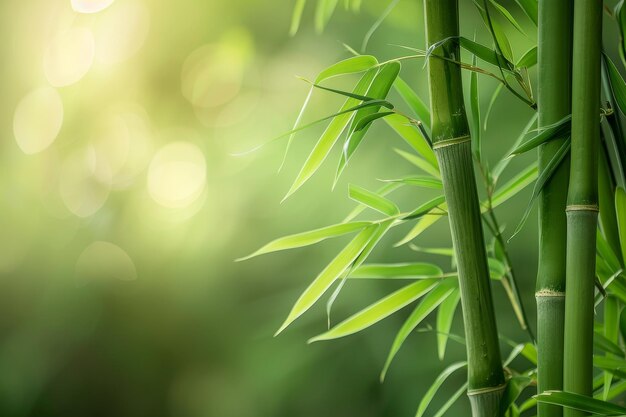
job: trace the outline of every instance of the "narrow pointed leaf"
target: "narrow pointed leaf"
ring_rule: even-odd
[[[626,115],[626,83],[619,72],[617,68],[610,58],[606,55],[604,55],[604,59],[606,60],[608,73],[615,100],[622,114]]]
[[[268,243],[250,255],[237,259],[237,261],[243,261],[263,254],[312,245],[327,239],[337,237],[363,229],[372,223],[363,221],[361,222],[343,223],[329,226],[301,233],[291,235],[280,238]]]
[[[326,332],[309,340],[310,343],[318,341],[335,339],[353,334],[371,326],[406,306],[421,297],[437,284],[436,279],[418,281],[407,286],[393,293],[371,305],[352,316]]]
[[[427,214],[423,215],[405,237],[393,246],[400,246],[405,244],[411,241],[417,237],[426,230],[433,225],[442,218],[445,217],[441,214],[441,210],[448,209],[444,202],[440,207],[430,210]]]
[[[538,59],[537,50],[537,46],[531,48],[520,58],[516,64],[516,67],[521,68],[525,67],[526,68],[530,68],[536,65]]]
[[[563,118],[558,122],[544,129],[537,135],[530,139],[523,142],[512,151],[511,150],[510,155],[518,155],[533,149],[542,144],[550,140],[558,138],[569,134],[571,125],[571,114]]]
[[[374,279],[382,278],[405,279],[416,279],[439,278],[443,276],[443,271],[437,265],[426,263],[396,263],[394,264],[364,264],[352,271],[349,278]]]
[[[338,62],[321,71],[315,80],[315,84],[319,84],[325,80],[334,77],[347,74],[363,72],[368,70],[378,65],[378,61],[374,56],[368,55],[358,55]]]
[[[512,153],[514,149],[518,147],[523,140],[526,135],[536,123],[538,117],[537,113],[535,113],[515,141],[511,149],[507,154],[508,156]],[[510,162],[512,158],[504,157],[496,165],[492,171],[492,176],[496,182]]]
[[[413,176],[404,178],[385,180],[381,180],[385,182],[397,183],[401,183],[413,186],[432,189],[442,189],[443,187],[441,180],[430,176]]]
[[[515,27],[518,31],[524,35],[526,35],[526,34],[519,23],[516,20],[507,9],[494,0],[490,0],[491,3],[498,12]]]
[[[299,28],[305,4],[306,4],[306,0],[296,0],[292,16],[291,24],[289,32],[289,36],[294,36],[297,32]]]
[[[402,219],[407,220],[415,219],[421,217],[425,215],[437,207],[442,205],[445,201],[445,196],[441,195],[430,200],[424,203],[415,209],[409,214]]]
[[[399,183],[388,183],[379,188],[375,193],[381,196],[385,196],[395,190],[403,186],[405,184],[397,182]],[[343,221],[343,223],[350,222],[366,209],[368,207],[364,204],[359,204],[349,213]]]
[[[425,171],[432,175],[437,177],[440,175],[438,169],[438,163],[435,155],[432,149],[426,140],[416,128],[416,127],[410,125],[409,121],[404,117],[400,115],[391,115],[384,119],[387,124],[403,139],[422,157],[430,166],[431,167],[423,168],[415,162],[410,161]],[[403,156],[412,155],[402,151],[397,151]]]
[[[626,191],[621,187],[617,187],[615,194],[615,208],[617,216],[619,238],[622,251],[622,259],[626,259]]]
[[[437,285],[417,306],[401,327],[394,340],[383,369],[381,373],[381,381],[383,381],[391,363],[402,345],[411,332],[433,311],[457,288],[457,282],[456,278],[448,278]]]
[[[390,111],[385,112],[380,112],[369,115],[364,117],[359,120],[354,129],[355,132],[359,132],[367,127],[374,121],[378,119],[386,117],[397,113]]]
[[[393,202],[382,196],[358,186],[351,184],[349,187],[349,197],[354,200],[363,204],[373,209],[389,216],[393,216],[399,214],[399,209]]]
[[[501,402],[501,415],[505,416],[505,413],[509,408],[517,399],[525,388],[526,388],[531,384],[532,380],[530,377],[522,375],[517,375],[510,378],[507,382],[507,386],[503,395]]]
[[[334,282],[337,278],[341,276],[359,256],[379,227],[378,225],[373,225],[365,228],[342,250],[320,274],[315,279],[298,299],[292,309],[284,323],[280,327],[276,334],[282,332],[285,328],[306,311],[319,299]]]
[[[492,197],[492,204],[494,208],[500,205],[519,193],[521,191],[537,179],[538,173],[537,163],[535,162],[526,168],[495,191]]]
[[[537,0],[515,0],[516,2],[521,8],[524,12],[533,22],[537,27],[538,21],[538,4]]]
[[[458,370],[463,368],[468,364],[465,362],[458,362],[460,363],[455,363],[446,368],[437,378],[422,398],[417,410],[416,417],[422,417],[424,414],[428,406],[441,386],[449,376]]]
[[[408,105],[422,123],[430,130],[430,111],[427,106],[414,91],[401,77],[397,77],[393,85],[395,90],[398,92],[401,97]]]
[[[595,399],[582,395],[573,393],[558,391],[547,391],[536,396],[537,401],[539,402],[557,405],[578,410],[589,413],[610,416],[626,415],[626,408],[604,401]]]
[[[438,356],[440,360],[443,360],[445,355],[445,351],[450,331],[455,313],[460,300],[460,291],[456,288],[453,293],[442,302],[438,309],[436,326],[437,332],[437,336]]]

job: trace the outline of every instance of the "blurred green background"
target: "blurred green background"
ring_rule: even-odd
[[[290,129],[309,87],[293,75],[313,78],[321,69],[349,55],[342,42],[359,49],[365,34],[389,2],[367,0],[358,14],[339,8],[323,35],[314,34],[312,4],[307,5],[299,34],[288,37],[293,2],[279,1],[117,0],[98,13],[77,13],[104,6],[112,0],[29,0],[0,2],[1,103],[0,204],[0,416],[81,416],[152,417],[411,416],[432,379],[451,361],[464,359],[464,347],[451,342],[445,363],[437,359],[434,333],[417,332],[404,344],[383,385],[377,380],[393,338],[409,311],[403,311],[360,334],[339,340],[306,345],[306,340],[326,329],[323,301],[277,338],[272,337],[298,295],[346,241],[340,240],[239,263],[233,261],[276,237],[341,221],[353,206],[346,193],[349,182],[376,189],[381,179],[413,174],[413,167],[398,157],[393,148],[408,149],[384,124],[375,125],[334,191],[330,190],[339,150],[315,177],[285,203],[280,202],[323,126],[297,134],[283,171],[278,175],[285,142],[244,157],[231,157]],[[407,54],[396,44],[424,48],[422,2],[402,0],[373,36],[367,50],[383,60]],[[487,153],[494,162],[506,151],[533,113],[506,92],[496,102],[484,138]],[[511,243],[513,262],[520,278],[527,310],[533,320],[536,228],[532,220]],[[394,284],[365,281],[348,283],[334,307],[334,322],[388,293]],[[393,230],[370,259],[391,261],[428,260],[450,269],[450,260],[418,254],[407,247],[392,247],[408,229]],[[501,287],[494,286],[500,331],[510,339],[525,340]],[[462,33],[487,44],[491,42],[471,2],[462,2]],[[504,205],[498,212],[509,236],[528,199],[528,190]],[[402,75],[426,101],[427,87],[422,60],[403,63]],[[335,112],[342,99],[316,90],[306,120]],[[448,228],[443,222],[418,239],[419,246],[449,246]],[[537,41],[530,25],[526,35],[509,30],[516,59]],[[415,188],[394,194],[401,205],[409,209],[431,196]],[[461,372],[448,382],[434,404],[441,404],[465,379]],[[485,112],[496,83],[481,77],[481,104]],[[510,177],[533,158],[514,160],[504,177]],[[449,415],[468,415],[467,400],[463,397]],[[331,84],[345,88],[355,81],[349,78]],[[522,13],[512,5],[514,15],[528,25]],[[459,315],[453,332],[463,334]]]

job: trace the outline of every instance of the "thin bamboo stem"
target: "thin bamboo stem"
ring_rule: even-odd
[[[596,232],[598,216],[598,159],[600,132],[601,43],[603,2],[599,0],[576,0],[574,6],[574,35],[572,89],[572,126],[571,167],[567,206],[567,249],[565,318],[564,373],[564,390],[591,396],[593,375],[592,370],[595,262],[596,250]],[[566,408],[564,417],[582,417],[588,413]]]
[[[460,66],[445,59],[430,58],[428,62],[433,145],[439,162],[447,205],[453,244],[457,260],[468,360],[468,392],[474,417],[495,417],[499,415],[499,404],[505,386],[489,277],[480,210],[472,159],[469,129],[464,105]],[[426,29],[428,44],[459,35],[458,10],[458,0],[425,0]],[[439,55],[457,62],[460,57],[459,45],[451,42],[439,47]]]
[[[564,161],[544,187],[539,198],[539,262],[536,289],[537,317],[538,367],[538,393],[548,390],[560,390],[563,386],[563,354],[566,266],[566,218],[565,211],[569,174],[569,161]],[[571,113],[571,56],[573,13],[572,0],[539,0],[538,7],[539,16],[538,27],[538,78],[537,82],[538,124],[539,129],[557,122]],[[563,137],[541,145],[538,152],[539,172],[543,171],[567,138]],[[563,415],[562,407],[540,403],[537,408],[538,417],[559,417]]]

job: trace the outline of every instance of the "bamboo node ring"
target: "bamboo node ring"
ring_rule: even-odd
[[[573,204],[571,205],[567,205],[566,208],[566,212],[571,211],[587,211],[598,212],[599,208],[597,204]]]
[[[470,135],[466,135],[458,137],[443,140],[435,142],[432,147],[435,150],[439,148],[460,144],[467,142],[469,142],[471,139]]]
[[[539,298],[542,297],[563,297],[565,296],[565,292],[546,289],[541,290],[535,293],[535,297]]]
[[[501,391],[505,389],[507,384],[506,383],[498,386],[492,387],[483,388],[468,390],[467,393],[468,396],[472,396],[491,393],[493,392],[497,392]]]

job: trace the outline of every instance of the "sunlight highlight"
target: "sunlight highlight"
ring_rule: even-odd
[[[54,141],[58,135],[62,126],[64,113],[61,97],[55,89],[48,87],[44,87],[33,91],[21,100],[18,105],[15,112],[13,122],[13,130],[16,141],[21,150],[27,154],[34,154],[42,151],[49,147]]]
[[[56,87],[60,87],[70,85],[75,83],[82,79],[87,73],[93,64],[95,52],[95,45],[92,32],[86,28],[74,28],[61,33],[54,38],[49,45],[45,53],[43,62],[44,72],[46,77],[50,84]]]
[[[84,151],[76,151],[68,156],[63,163],[60,176],[60,192],[63,202],[68,210],[75,215],[79,217],[88,217],[94,214],[103,207],[108,198],[110,191],[110,172],[106,180],[96,177],[94,169],[94,157],[93,152]]]
[[[172,208],[183,208],[191,205],[202,195],[206,181],[206,163],[203,153],[197,146],[187,142],[180,141],[166,145],[159,150],[150,163],[148,175],[148,189],[151,196],[156,202],[165,207]]]
[[[83,13],[88,14],[100,12],[110,6],[115,0],[71,0],[72,9],[79,13]]]

